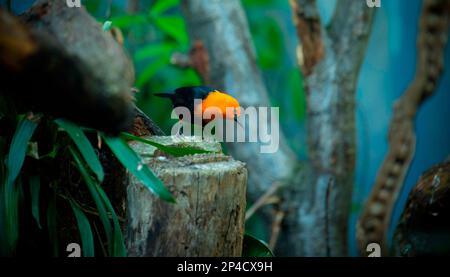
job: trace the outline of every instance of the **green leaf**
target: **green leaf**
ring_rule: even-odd
[[[278,22],[274,19],[266,16],[266,20],[261,21],[255,24],[250,25],[253,38],[254,37],[257,54],[258,62],[262,69],[275,69],[281,66],[282,59],[280,59],[285,51],[283,41],[284,41],[283,34],[280,28]]]
[[[136,84],[137,87],[142,88],[145,83],[163,67],[168,65],[169,63],[169,56],[162,56],[157,60],[153,62],[141,73],[137,79]]]
[[[81,209],[79,207],[74,201],[71,200],[69,201],[77,221],[78,227],[80,234],[82,246],[82,252],[84,257],[94,257],[94,245],[93,236],[90,224],[88,219]]]
[[[107,256],[107,252],[103,241],[102,240],[100,233],[98,230],[98,229],[95,222],[93,222],[93,224],[94,230],[102,251],[103,256],[105,257]]]
[[[103,31],[107,32],[111,30],[112,26],[112,22],[110,21],[105,21],[102,28],[103,30]]]
[[[175,203],[175,200],[171,194],[164,185],[159,178],[157,178],[154,174],[143,161],[125,141],[120,138],[118,138],[103,136],[105,141],[118,159],[124,166],[126,168],[138,179],[152,192],[159,197],[164,200]]]
[[[69,149],[82,176],[85,181],[89,191],[96,205],[99,215],[101,221],[104,228],[108,244],[108,251],[111,256],[112,252],[112,243],[113,235],[111,225],[108,216],[107,211],[101,198],[97,190],[97,185],[94,179],[89,175],[87,170],[80,158],[79,155],[73,147],[69,146]]]
[[[159,15],[176,6],[179,5],[180,0],[158,0],[152,7],[150,11],[151,14],[155,16],[158,15]]]
[[[156,17],[154,20],[155,24],[165,33],[170,37],[177,41],[178,42],[183,45],[185,45],[189,42],[188,36],[186,32],[185,23],[183,19],[179,16],[166,16],[162,17]]]
[[[114,25],[115,26],[121,29],[123,29],[128,28],[132,26],[145,24],[148,23],[147,17],[145,15],[139,14],[135,14],[137,15],[124,15],[115,17],[111,19],[111,21]]]
[[[245,7],[252,8],[259,8],[257,7],[263,8],[267,8],[267,7],[272,5],[273,6],[276,2],[276,0],[243,0],[242,2]]]
[[[303,81],[301,73],[297,67],[291,70],[289,78],[289,83],[292,96],[291,95],[292,110],[296,119],[299,123],[304,121],[306,114],[306,100],[303,87]]]
[[[40,177],[36,175],[37,176],[31,176],[29,180],[30,186],[31,202],[32,214],[39,228],[42,229],[40,221],[39,207],[40,185]]]
[[[248,234],[244,235],[243,247],[243,251],[242,256],[245,257],[273,257],[273,253],[267,245],[267,244],[260,240]]]
[[[8,156],[6,163],[7,172],[6,185],[7,189],[10,189],[19,174],[25,159],[26,152],[28,148],[28,144],[38,124],[29,120],[24,117],[19,122],[12,140]]]
[[[121,133],[121,136],[125,139],[133,140],[137,141],[154,146],[155,147],[168,154],[178,157],[189,155],[200,154],[211,153],[211,151],[209,151],[202,149],[191,147],[186,147],[168,146],[158,143],[139,137],[133,135],[128,133]]]
[[[84,159],[89,166],[96,175],[100,183],[104,181],[104,172],[102,166],[94,149],[90,142],[83,132],[81,128],[69,121],[62,119],[58,119],[54,121],[59,125],[59,126],[65,130],[74,142],[80,151]]]
[[[141,61],[148,58],[159,56],[169,56],[171,51],[175,48],[175,45],[168,43],[164,43],[160,44],[151,44],[140,49],[135,53],[134,57],[136,61]]]
[[[6,221],[5,222],[5,234],[8,240],[8,244],[10,245],[10,249],[14,249],[18,238],[18,226],[19,220],[18,216],[19,202],[19,191],[18,186],[14,186],[14,185],[22,167],[24,162],[28,144],[38,124],[29,120],[24,116],[19,122],[13,137],[6,162],[6,175],[4,187],[4,205]]]
[[[179,86],[191,86],[200,85],[203,83],[202,82],[197,73],[191,68],[186,68],[188,69],[183,69],[181,77],[179,79]]]
[[[103,202],[111,214],[113,221],[114,225],[113,244],[113,251],[112,256],[117,257],[126,257],[126,248],[124,243],[124,239],[121,230],[121,226],[120,226],[118,218],[110,201],[103,189],[99,186],[96,186],[97,190],[98,193],[103,201]]]

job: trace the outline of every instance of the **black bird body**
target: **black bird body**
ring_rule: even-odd
[[[194,110],[194,99],[204,100],[212,92],[217,90],[206,86],[188,86],[186,87],[181,87],[176,89],[172,92],[166,93],[155,93],[154,95],[165,98],[169,98],[172,103],[174,108],[181,107],[187,107],[192,113]]]
[[[187,87],[181,87],[170,93],[157,93],[156,96],[169,98],[175,108],[180,107],[184,107],[188,109],[191,116],[190,123],[195,124],[197,119],[200,118],[203,126],[214,119],[217,114],[223,119],[227,119],[237,121],[236,119],[240,114],[240,109],[239,102],[230,95],[207,86],[189,86]],[[178,114],[179,119],[183,121],[183,115]],[[195,102],[195,100],[200,100],[200,102]]]

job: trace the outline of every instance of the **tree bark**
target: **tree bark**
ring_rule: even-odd
[[[167,156],[150,146],[142,144],[131,144],[141,156],[146,157],[145,162],[158,176],[169,189],[176,199],[176,204],[167,203],[157,198],[133,177],[127,189],[128,207],[127,247],[129,256],[222,256],[241,256],[244,231],[244,222],[246,202],[245,198],[247,179],[247,172],[244,164],[220,153],[203,154],[176,158]],[[182,142],[183,146],[193,146],[220,152],[220,144],[203,142],[199,143],[189,142]],[[164,145],[177,145],[177,139],[173,137],[152,137],[148,138]]]
[[[398,256],[442,256],[450,254],[450,223],[448,219],[450,215],[450,162],[446,162],[432,167],[422,175],[416,185],[410,193],[404,210],[402,214],[394,236],[394,254]]]
[[[239,0],[222,1],[214,0],[210,1],[184,0],[182,4],[182,10],[187,22],[187,27],[192,41],[201,41],[208,51],[209,57],[209,85],[222,89],[237,97],[242,107],[270,107],[267,91],[256,63],[256,57],[246,17]],[[294,155],[285,143],[283,134],[280,134],[280,150],[272,154],[260,154],[261,143],[230,143],[226,145],[232,156],[239,160],[246,161],[249,171],[249,194],[252,199],[257,199],[272,185],[274,181],[289,177],[293,164],[297,163]]]
[[[201,42],[207,49],[209,59],[209,76],[203,76],[203,80],[209,80],[208,84],[212,86],[226,91],[237,97],[242,107],[271,107],[268,95],[256,62],[256,55],[252,43],[248,25],[242,6],[238,0],[222,1],[213,1],[183,0],[182,5],[182,10],[187,22],[187,27],[192,41]],[[260,152],[261,143],[228,143],[227,148],[231,155],[235,158],[246,162],[249,174],[248,196],[251,201],[255,202],[277,183],[290,184],[296,184],[302,180],[289,179],[298,162],[293,153],[286,143],[282,132],[280,129],[280,149],[272,154],[265,154]],[[265,218],[266,226],[271,226],[272,217],[276,214],[272,208],[267,206],[259,210]],[[268,124],[268,130],[272,130],[269,122]]]
[[[304,246],[304,254],[318,256],[340,256],[347,255],[347,224],[350,210],[355,162],[356,135],[355,130],[355,94],[359,70],[362,63],[371,28],[374,10],[367,7],[365,1],[339,1],[328,32],[321,26],[315,0],[290,0],[302,49],[303,59],[299,59],[304,77],[308,114],[308,146],[311,164],[310,181],[303,184],[306,192],[299,195],[300,206],[298,212],[300,232],[293,235],[292,240],[296,239]]]
[[[256,199],[268,189],[274,181],[281,181],[285,184],[283,196],[285,201],[280,205],[286,211],[286,218],[283,222],[280,242],[286,242],[278,247],[276,253],[280,255],[309,256],[336,256],[347,255],[347,225],[351,196],[355,146],[354,119],[354,96],[357,76],[362,60],[370,28],[373,11],[362,4],[350,2],[339,4],[333,22],[331,31],[327,34],[317,22],[318,17],[314,1],[299,1],[299,6],[307,8],[316,19],[313,27],[299,32],[311,32],[304,37],[312,38],[308,53],[308,59],[315,45],[322,45],[306,65],[310,71],[305,71],[308,97],[309,145],[312,166],[308,165],[300,166],[286,145],[282,133],[280,141],[281,149],[276,153],[269,155],[259,153],[259,145],[255,143],[229,144],[229,148],[234,157],[247,162],[249,171],[249,195],[251,199]],[[267,92],[256,64],[254,51],[245,15],[239,1],[208,1],[184,0],[182,6],[192,40],[201,40],[206,46],[210,55],[211,84],[235,95],[244,106],[269,106]],[[321,31],[322,35],[317,36],[316,31]]]

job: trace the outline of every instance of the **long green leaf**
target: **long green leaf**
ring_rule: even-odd
[[[104,228],[108,244],[108,251],[111,256],[112,252],[112,243],[113,235],[111,226],[106,209],[102,200],[96,189],[97,184],[95,182],[93,178],[89,175],[87,170],[81,160],[79,155],[73,147],[69,147],[69,149],[83,178],[84,179],[92,197],[96,205],[102,224]]]
[[[163,55],[160,57],[155,61],[154,61],[145,69],[143,71],[138,77],[136,81],[136,86],[140,88],[142,88],[145,83],[150,80],[150,78],[158,72],[162,67],[166,66],[170,63],[169,59],[169,55]]]
[[[244,235],[243,247],[243,251],[242,256],[245,257],[273,257],[273,254],[269,247],[262,241],[248,234]]]
[[[135,15],[123,15],[115,17],[110,20],[114,26],[115,26],[121,29],[129,28],[133,26],[143,25],[148,23],[147,16],[141,14],[137,14]]]
[[[88,219],[81,209],[79,207],[74,201],[69,201],[77,221],[78,227],[80,234],[82,245],[82,252],[84,257],[94,257],[95,254],[94,249],[94,243],[93,236],[90,224]]]
[[[187,44],[189,40],[187,34],[187,32],[185,32],[185,23],[183,19],[181,17],[177,16],[167,16],[161,17],[161,16],[155,18],[155,23],[162,31],[182,45],[186,45]]]
[[[173,51],[175,47],[175,45],[173,44],[167,43],[164,43],[160,44],[151,44],[140,49],[135,52],[134,59],[137,61],[141,61],[148,58],[165,56],[169,57],[172,50]]]
[[[145,165],[143,161],[134,151],[123,139],[119,138],[103,136],[105,141],[108,145],[112,151],[121,163],[152,192],[159,197],[164,200],[175,203],[175,200],[171,194],[164,185],[159,178],[157,178],[151,170]]]
[[[29,181],[30,185],[31,202],[32,214],[37,223],[39,228],[42,229],[40,221],[39,206],[40,185],[40,180],[39,176],[31,176]]]
[[[24,117],[19,122],[12,140],[8,156],[6,163],[7,171],[7,175],[6,182],[7,188],[13,185],[16,179],[19,174],[25,159],[28,144],[38,124]]]
[[[111,214],[113,221],[114,225],[113,244],[113,255],[111,256],[118,257],[125,257],[126,255],[126,247],[125,247],[123,235],[121,231],[121,226],[120,226],[118,218],[110,201],[103,189],[99,186],[96,186],[97,191],[104,203],[107,208]]]
[[[25,157],[29,142],[38,124],[29,120],[24,116],[19,122],[13,137],[6,162],[6,175],[4,187],[4,196],[5,214],[6,220],[5,225],[6,236],[8,239],[8,243],[12,249],[15,247],[18,237],[18,227],[19,221],[18,217],[19,201],[19,191],[16,185],[14,186],[16,180],[24,163]]]
[[[206,150],[193,147],[186,147],[168,146],[158,143],[139,137],[133,135],[128,133],[121,133],[121,135],[124,139],[128,139],[137,141],[154,146],[155,147],[168,154],[178,157],[189,155],[200,154],[211,153],[211,151]]]
[[[62,119],[58,119],[54,121],[62,128],[67,132],[78,148],[85,161],[96,175],[100,183],[104,181],[104,173],[103,168],[95,151],[92,145],[88,139],[85,135],[80,127],[69,121]]]

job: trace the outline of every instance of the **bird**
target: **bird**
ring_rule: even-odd
[[[181,107],[187,108],[191,114],[191,123],[195,124],[197,122],[195,118],[201,117],[201,122],[203,127],[211,121],[215,119],[214,115],[210,118],[203,118],[205,111],[209,108],[216,108],[218,113],[221,115],[223,120],[233,120],[238,123],[237,119],[240,116],[241,110],[239,102],[229,94],[225,92],[206,86],[188,86],[175,89],[173,92],[163,93],[153,93],[156,96],[170,99],[174,108]],[[198,104],[194,103],[195,98],[202,101]],[[182,115],[179,115],[179,119],[183,120]]]

